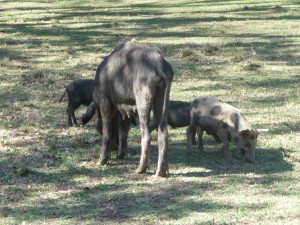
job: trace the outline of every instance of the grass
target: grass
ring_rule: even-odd
[[[300,152],[300,97],[299,93],[300,77],[300,47],[299,5],[296,0],[279,1],[265,0],[206,1],[178,0],[165,3],[150,0],[134,1],[125,0],[111,1],[48,0],[44,1],[3,1],[1,5],[0,32],[0,224],[201,224],[298,224],[300,220]],[[66,84],[78,78],[93,78],[98,63],[120,43],[134,38],[141,43],[159,47],[174,69],[175,75],[170,99],[190,101],[201,95],[213,96],[240,108],[255,128],[269,128],[269,133],[261,135],[258,140],[256,165],[245,163],[236,148],[232,144],[233,162],[225,162],[218,151],[221,146],[210,137],[205,136],[206,156],[200,156],[195,146],[191,156],[186,154],[185,129],[169,129],[169,152],[170,176],[165,179],[157,179],[152,176],[156,167],[157,157],[156,132],[152,134],[151,168],[146,175],[135,175],[140,155],[140,134],[138,128],[132,127],[129,137],[129,158],[125,160],[111,160],[110,166],[98,167],[96,162],[99,155],[100,137],[91,123],[84,127],[68,127],[65,113],[66,103],[58,103]],[[83,111],[83,107],[77,113],[78,118]]]

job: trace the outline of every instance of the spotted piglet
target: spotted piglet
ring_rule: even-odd
[[[229,150],[229,145],[230,141],[233,141],[244,156],[246,161],[253,163],[255,160],[255,149],[257,142],[258,131],[251,126],[239,109],[236,108],[228,104],[211,97],[200,97],[191,102],[190,115],[191,117],[189,126],[187,130],[188,149],[191,153],[192,145],[192,135],[197,129],[198,135],[198,147],[200,152],[204,152],[202,135],[205,130],[208,133],[217,133],[223,145],[221,151],[226,158],[231,158],[231,153]]]

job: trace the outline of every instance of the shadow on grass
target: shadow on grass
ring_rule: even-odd
[[[140,4],[132,4],[129,6],[118,3],[117,5],[103,8],[97,7],[84,6],[70,7],[66,6],[63,11],[54,7],[50,8],[55,11],[60,11],[55,16],[46,16],[36,19],[32,18],[29,22],[18,24],[9,22],[0,24],[7,34],[19,32],[25,35],[31,35],[33,39],[18,40],[17,42],[13,40],[4,40],[7,45],[26,44],[40,45],[32,41],[36,38],[62,37],[58,39],[48,41],[51,45],[66,46],[70,45],[77,46],[80,50],[95,51],[91,44],[101,43],[105,49],[110,49],[115,48],[117,44],[133,37],[144,38],[199,37],[227,37],[228,35],[221,32],[212,35],[212,28],[199,26],[202,22],[231,21],[249,21],[249,13],[257,20],[277,20],[281,19],[290,20],[297,20],[300,16],[284,16],[276,17],[271,16],[257,17],[257,10],[265,11],[267,15],[273,6],[265,6],[251,7],[247,10],[240,9],[242,13],[248,13],[243,17],[239,14],[232,17],[217,16],[213,17],[208,13],[204,14],[200,17],[188,15],[184,13],[172,18],[164,9],[169,8],[187,7],[193,3],[167,4],[158,4],[154,3]],[[286,48],[297,44],[292,41],[287,39],[285,35],[265,35],[249,33],[244,34],[229,34],[233,38],[246,39],[250,37],[257,38],[261,40],[256,42],[246,43],[246,46],[256,47],[259,54],[265,57],[275,57],[274,60],[278,60],[297,63],[299,62],[293,52]],[[202,31],[193,30],[191,31],[181,31],[180,26],[198,26]],[[87,23],[87,25],[79,29],[67,26],[79,23]],[[37,7],[29,8],[23,7],[22,10],[26,11],[43,10],[43,8]],[[86,18],[82,21],[70,22],[69,18]],[[57,21],[51,28],[48,23],[40,21],[53,21]],[[165,28],[175,28],[179,27],[178,31],[161,30]],[[221,15],[225,12],[221,10],[217,10],[212,13]],[[202,2],[201,5],[215,5],[211,2]],[[283,50],[281,55],[275,53],[280,49]],[[236,4],[235,1],[230,4]],[[109,38],[100,38],[103,36]],[[42,12],[38,11],[39,15]],[[131,27],[132,23],[135,26]],[[225,4],[224,2],[219,4]]]
[[[96,161],[99,156],[101,137],[91,124],[86,127],[78,128],[79,133],[75,134],[61,134],[60,132],[40,134],[40,140],[21,140],[13,143],[14,148],[28,149],[29,153],[22,155],[18,151],[5,153],[1,165],[10,166],[10,170],[14,175],[10,177],[16,177],[15,173],[20,164],[21,168],[30,169],[29,174],[33,173],[34,175],[30,180],[34,182],[34,177],[37,176],[37,182],[49,182],[54,181],[53,177],[57,176],[57,180],[61,179],[66,182],[65,175],[69,174],[66,179],[68,179],[74,175],[79,174],[84,174],[91,177],[99,175],[99,170],[90,170],[80,166],[78,168],[76,163],[92,161]],[[292,170],[292,164],[286,162],[280,149],[257,149],[256,154],[256,164],[251,164],[244,162],[243,158],[235,146],[231,145],[231,149],[233,156],[233,160],[229,162],[223,159],[220,152],[221,144],[216,142],[210,137],[204,138],[205,146],[208,150],[204,156],[197,150],[197,146],[193,146],[193,150],[190,156],[186,149],[186,142],[185,138],[181,141],[174,141],[171,133],[170,137],[168,154],[170,164],[175,166],[180,165],[190,167],[201,167],[209,169],[211,172],[202,172],[197,175],[202,177],[225,173],[234,174],[238,173],[240,174],[252,172],[252,173],[263,174],[283,172]],[[130,134],[129,152],[131,156],[127,159],[123,161],[114,161],[115,151],[112,152],[112,163],[108,168],[111,173],[124,174],[123,170],[128,171],[128,168],[121,168],[127,164],[134,164],[137,168],[140,151],[140,134],[135,131]],[[37,172],[31,168],[45,168],[43,167],[56,168],[64,168],[65,171],[50,173],[48,175]],[[151,164],[156,166],[158,154],[156,141],[152,141],[151,149]],[[285,124],[289,129],[295,132],[299,129],[298,124]],[[282,133],[282,131],[273,130],[272,133],[277,134]],[[71,157],[74,158],[74,162],[66,159]],[[107,176],[112,174],[106,171]],[[11,144],[5,144],[8,148]],[[92,129],[86,133],[87,129]],[[154,132],[155,139],[157,134]],[[43,143],[39,142],[43,139]],[[14,167],[10,165],[16,164]]]
[[[74,147],[56,160],[53,164],[48,167],[35,168],[23,176],[15,179],[11,184],[20,184],[18,188],[14,185],[12,189],[4,181],[3,201],[9,203],[1,206],[0,215],[4,218],[14,217],[16,222],[28,221],[33,222],[48,219],[60,219],[81,222],[103,222],[112,223],[125,221],[136,222],[149,220],[151,224],[156,217],[158,221],[175,220],[187,217],[192,213],[201,213],[205,212],[212,213],[222,210],[230,210],[241,207],[235,204],[208,201],[205,197],[206,193],[219,189],[220,185],[228,186],[233,183],[247,185],[260,184],[268,187],[275,183],[286,182],[288,178],[285,178],[277,174],[292,170],[293,166],[284,160],[279,151],[275,149],[257,149],[257,164],[252,165],[244,162],[233,153],[234,157],[232,162],[224,162],[222,158],[218,152],[210,152],[200,157],[195,148],[191,156],[186,154],[185,143],[171,140],[169,147],[170,178],[166,185],[155,182],[145,182],[144,179],[149,179],[149,173],[145,175],[136,175],[132,172],[137,168],[139,159],[140,145],[129,146],[130,158],[126,160],[111,161],[111,165],[98,168],[88,168],[72,163],[61,167],[68,157],[80,158],[85,155],[80,149],[86,147],[99,147],[99,142],[93,142],[89,144],[79,141],[79,148]],[[177,166],[189,168],[206,168],[205,172],[187,172],[172,174],[172,168]],[[191,181],[182,178],[193,177],[202,178],[209,177],[213,180],[218,179],[224,179],[221,185],[215,182]],[[151,156],[152,166],[157,163],[157,147],[155,142],[152,147]],[[39,198],[34,200],[34,204],[22,206],[22,203],[32,197],[33,193],[38,194]],[[264,208],[268,205],[248,203],[243,208],[252,209],[257,207]],[[206,144],[208,149],[216,149],[216,145],[212,139],[207,139]],[[79,177],[85,177],[86,183],[81,184],[75,180]],[[53,155],[60,153],[52,146],[50,151]],[[260,177],[247,178],[248,173],[260,175]],[[101,184],[93,185],[93,180],[102,180]],[[1,160],[0,165],[10,165],[6,160]],[[45,193],[41,193],[45,185],[49,188]],[[199,195],[203,198],[199,201]],[[195,196],[197,200],[193,200]]]
[[[178,164],[189,167],[200,167],[204,168],[209,169],[209,172],[200,172],[193,175],[195,176],[204,177],[213,175],[228,174],[245,174],[249,173],[262,174],[283,173],[287,171],[293,171],[293,165],[285,160],[282,153],[281,149],[256,149],[256,163],[253,164],[245,162],[240,152],[236,148],[235,146],[231,145],[230,149],[232,150],[233,159],[229,161],[223,158],[219,149],[221,149],[221,144],[211,143],[213,142],[207,143],[206,141],[205,147],[210,150],[204,154],[199,152],[196,145],[193,149],[192,155],[187,154],[186,146],[179,147],[183,143],[179,143],[171,145],[170,148],[174,148],[177,150],[172,150],[172,153],[169,153],[170,157],[170,163],[175,165]],[[181,175],[185,176],[185,174],[181,174]],[[186,176],[190,176],[187,173]]]
[[[34,206],[18,207],[12,209],[8,207],[1,211],[3,217],[17,216],[17,221],[28,220],[33,222],[42,218],[46,219],[65,218],[71,218],[77,221],[88,221],[109,222],[126,220],[130,219],[131,223],[140,218],[143,222],[145,216],[159,216],[161,220],[166,219],[177,219],[188,216],[190,212],[213,212],[229,207],[228,205],[209,202],[189,201],[179,202],[178,196],[184,197],[185,196],[193,195],[193,189],[183,190],[186,185],[191,185],[191,187],[196,188],[204,193],[207,188],[214,189],[212,184],[202,187],[195,183],[190,182],[189,184],[181,183],[172,185],[171,187],[163,187],[158,190],[152,185],[145,184],[140,184],[145,191],[134,193],[129,190],[133,188],[132,184],[124,183],[123,184],[99,185],[92,188],[80,189],[68,195],[62,194],[61,198],[53,199],[39,199]],[[66,205],[66,202],[72,203]]]
[[[261,87],[272,88],[276,88],[283,87],[288,88],[292,86],[299,86],[300,84],[300,75],[296,75],[294,76],[287,78],[289,79],[281,78],[282,79],[276,78],[270,78],[266,80],[257,81],[253,82],[246,82],[246,84],[253,88]]]
[[[189,199],[200,195],[205,196],[206,192],[210,192],[220,188],[213,183],[177,180],[167,185],[159,185],[158,189],[156,182],[152,183],[146,183],[138,179],[136,182],[123,181],[91,186],[76,187],[73,183],[65,183],[59,180],[55,182],[56,188],[60,188],[53,195],[47,194],[36,200],[34,205],[13,207],[5,206],[1,208],[1,217],[15,217],[17,222],[28,221],[33,222],[46,219],[58,219],[74,220],[78,222],[82,222],[86,221],[93,222],[116,222],[129,221],[132,223],[140,221],[146,222],[149,217],[149,223],[153,222],[153,218],[157,218],[158,221],[169,220],[174,220],[187,217],[192,213],[201,213],[205,212],[212,213],[222,210],[230,210],[238,207],[238,205],[219,202],[211,202],[204,198],[204,200]],[[38,190],[31,189],[30,191],[26,188],[10,189],[6,188],[5,194],[10,194],[24,193],[21,197],[26,198],[30,197],[30,193]],[[267,205],[249,203],[248,205],[244,205],[243,208],[252,209],[258,207],[263,208]],[[67,172],[58,175],[61,177],[66,176]],[[59,185],[60,181],[65,185],[60,187]],[[57,175],[51,179],[57,180]],[[75,190],[70,193],[70,189]],[[19,202],[23,198],[18,198]]]
[[[24,102],[29,100],[31,95],[28,91],[16,86],[7,86],[5,87],[1,87],[0,96],[0,104],[10,104],[10,105],[14,103],[15,102]]]

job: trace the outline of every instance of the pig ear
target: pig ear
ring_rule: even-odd
[[[252,130],[246,129],[247,130],[243,130],[239,132],[239,135],[243,138],[248,138],[253,139],[257,138],[258,132],[256,130]]]
[[[240,134],[240,137],[244,138],[248,138],[253,139],[257,138],[258,133],[257,130],[253,129],[252,130],[246,129],[248,130],[244,130],[240,131],[239,136]]]
[[[247,129],[248,130],[243,130],[239,132],[239,136],[241,136],[243,138],[249,138],[251,134],[251,130]]]

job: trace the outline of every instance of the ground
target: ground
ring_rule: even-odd
[[[300,224],[300,93],[300,31],[299,16],[300,6],[297,0],[278,1],[270,0],[246,0],[209,1],[179,0],[166,2],[149,0],[134,1],[130,0],[99,1],[89,0],[49,0],[41,1],[28,0],[24,1],[1,1],[0,36],[0,224],[216,224]],[[140,153],[140,133],[138,127],[132,127],[129,137],[129,157],[124,160],[115,160],[115,152],[109,165],[101,167],[96,166],[101,138],[95,129],[93,122],[84,127],[71,127],[67,126],[66,101],[58,103],[65,85],[78,78],[93,78],[97,67],[101,60],[119,44],[133,38],[142,43],[158,47],[174,69],[174,80],[170,95],[171,99],[191,101],[201,95],[212,96],[229,103],[242,110],[249,121],[255,128],[269,129],[269,133],[258,136],[256,164],[245,163],[234,145],[232,145],[233,161],[225,161],[219,153],[220,145],[207,135],[204,140],[207,153],[201,156],[194,145],[192,156],[187,154],[185,129],[170,129],[168,154],[170,173],[169,178],[153,178],[157,160],[157,136],[155,131],[152,135],[151,168],[147,174],[139,175],[133,173],[138,165]],[[78,119],[83,112],[83,107],[77,111]]]

